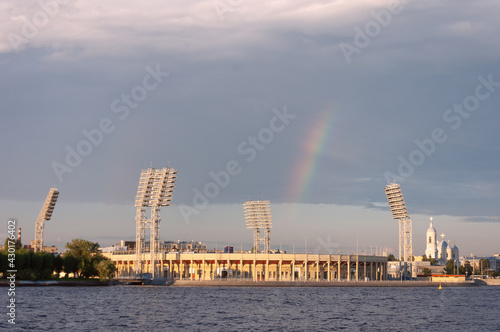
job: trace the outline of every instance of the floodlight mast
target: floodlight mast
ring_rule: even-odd
[[[47,196],[43,206],[38,217],[36,221],[35,237],[34,246],[34,252],[41,252],[43,249],[43,240],[44,222],[51,219],[52,214],[58,197],[60,192],[55,188],[51,188]]]
[[[393,218],[399,221],[399,258],[401,262],[410,263],[412,260],[413,255],[412,246],[412,222],[406,207],[404,199],[402,194],[400,184],[393,183],[386,186],[385,191],[389,205]]]
[[[136,209],[136,258],[134,266],[135,272],[137,276],[141,276],[146,271],[145,264],[145,254],[147,250],[145,238],[146,234],[146,228],[150,230],[149,252],[150,254],[150,269],[153,280],[160,275],[156,265],[157,252],[159,251],[159,234],[161,217],[160,210],[162,206],[170,206],[175,186],[177,175],[177,171],[169,166],[162,169],[149,168],[141,172],[135,203]],[[146,218],[146,208],[151,208],[151,215],[150,219]]]
[[[270,205],[270,201],[258,200],[260,201],[248,201],[243,204],[246,224],[247,229],[253,229],[253,250],[257,253],[261,252],[260,249],[260,244],[263,244],[264,248],[263,253],[269,253],[270,249],[270,230],[272,227],[272,218]],[[264,238],[261,238],[260,233],[261,228],[264,232]]]

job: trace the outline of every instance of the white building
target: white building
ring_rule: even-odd
[[[437,259],[438,255],[437,243],[436,238],[436,230],[433,226],[433,221],[432,223],[433,218],[431,216],[430,221],[430,225],[428,229],[427,228],[426,238],[427,238],[426,242],[427,242],[426,246],[425,255],[429,258],[433,258]]]
[[[445,264],[449,260],[459,261],[459,250],[456,245],[452,246],[450,241],[444,241],[445,234],[441,234],[441,241],[437,241],[436,230],[433,225],[433,218],[431,217],[430,225],[426,233],[426,247],[425,254],[429,259],[432,258],[436,259],[441,264]]]
[[[119,244],[111,245],[113,246],[104,247],[100,247],[99,250],[103,253],[107,253],[119,251],[127,251],[128,249],[126,245],[124,240],[121,240]]]

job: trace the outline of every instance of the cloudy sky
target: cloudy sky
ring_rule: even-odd
[[[227,243],[249,249],[252,235],[244,226],[242,203],[249,199],[269,199],[273,210],[272,247],[313,251],[375,251],[377,247],[397,251],[397,222],[391,219],[383,187],[392,180],[401,183],[414,226],[414,255],[423,255],[428,218],[433,215],[438,234],[442,233],[460,248],[463,255],[485,255],[499,252],[500,210],[500,135],[498,130],[500,93],[500,3],[496,1],[396,1],[370,0],[276,1],[220,0],[198,1],[116,1],[44,0],[16,2],[0,0],[0,143],[1,159],[0,218],[18,218],[25,244],[34,237],[34,224],[49,188],[56,186],[61,192],[52,220],[46,223],[45,241],[61,248],[72,238],[81,237],[106,245],[135,237],[135,194],[141,168],[170,166],[179,171],[172,207],[163,208],[161,234],[163,240],[202,240],[216,247]]]

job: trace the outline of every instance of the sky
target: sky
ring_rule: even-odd
[[[437,231],[459,247],[462,255],[489,255],[500,252],[498,234],[500,230],[500,135],[498,130],[500,93],[500,3],[496,1],[383,1],[379,0],[267,1],[229,0],[191,1],[111,1],[49,0],[16,2],[0,0],[0,219],[17,218],[25,243],[34,238],[35,221],[51,186],[61,191],[52,219],[45,223],[44,243],[61,249],[73,238],[83,238],[106,245],[135,237],[135,196],[141,169],[171,166],[179,171],[172,206],[162,208],[161,240],[200,240],[215,248],[227,244],[249,250],[253,233],[245,228],[242,203],[249,200],[270,199],[273,215],[271,247],[306,252],[398,252],[398,224],[391,218],[384,191],[385,184],[400,183],[413,224],[414,255],[424,254],[425,233],[432,215]]]

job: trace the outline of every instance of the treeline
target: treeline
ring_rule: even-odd
[[[34,280],[47,279],[51,278],[53,272],[57,270],[56,265],[63,259],[59,256],[55,256],[49,253],[35,253],[26,249],[17,249],[15,252],[15,260],[9,260],[8,254],[4,251],[0,253],[0,271],[3,273],[4,279],[7,275],[7,270],[17,270],[16,279],[29,280]],[[9,266],[12,262],[13,265]]]
[[[77,278],[89,278],[98,277],[101,281],[112,279],[116,270],[115,265],[107,258],[103,256],[98,249],[100,244],[81,239],[74,239],[65,245],[67,250],[63,255],[55,255],[43,252],[35,253],[26,249],[15,249],[15,257],[14,261],[5,248],[0,253],[0,272],[2,272],[4,279],[7,275],[7,270],[16,270],[16,276],[18,280],[38,280],[49,279],[53,276],[57,278],[61,272],[64,272],[66,277],[71,273]],[[19,243],[16,247],[22,247]]]

